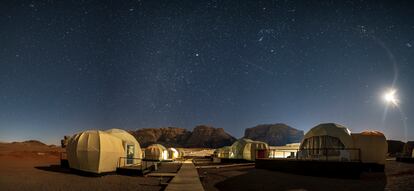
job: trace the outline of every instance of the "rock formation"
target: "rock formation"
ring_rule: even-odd
[[[248,138],[253,140],[266,142],[270,145],[275,146],[279,146],[284,145],[290,143],[295,143],[299,142],[303,139],[304,133],[302,130],[298,130],[289,126],[285,124],[279,123],[275,124],[270,124],[258,125],[254,127],[245,129],[245,133],[244,138]]]

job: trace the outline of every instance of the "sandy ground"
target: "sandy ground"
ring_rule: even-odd
[[[262,191],[273,190],[302,190],[307,190],[311,191],[316,190],[325,190],[329,191],[334,190],[361,190],[365,191],[384,190],[414,190],[414,164],[410,164],[391,161],[386,161],[386,173],[363,173],[360,180],[341,179],[318,177],[304,176],[260,169],[255,169],[254,166],[205,169],[199,169],[199,174],[202,178],[202,181],[205,191],[226,190],[236,190],[240,191],[247,190],[258,190]]]
[[[0,143],[0,191],[17,190],[75,190],[133,190],[153,191],[165,189],[160,185],[160,179],[156,177],[134,177],[112,174],[99,177],[89,177],[76,174],[66,169],[60,168],[59,163],[59,147],[51,147],[33,144],[8,144]],[[165,165],[163,171],[176,171],[178,165]],[[161,180],[163,183],[168,180]]]

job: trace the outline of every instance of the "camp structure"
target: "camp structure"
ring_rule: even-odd
[[[361,162],[366,166],[376,164],[382,170],[385,163],[388,147],[384,134],[377,131],[366,131],[359,133],[351,133],[349,129],[341,125],[333,123],[327,123],[323,124],[319,124],[306,133],[300,146],[300,150],[298,154],[298,158],[313,159],[349,161],[357,161]]]
[[[176,148],[176,150],[177,150],[179,154],[178,153],[178,158],[183,158],[187,155],[185,155],[185,151],[184,148]]]
[[[145,149],[145,156],[144,160],[153,161],[161,161],[168,160],[168,151],[165,147],[160,144],[153,144],[149,146]]]
[[[116,170],[119,158],[125,156],[123,140],[106,132],[97,130],[89,130],[73,135],[68,141],[66,149],[69,166],[71,168],[87,172],[96,173],[112,172]]]
[[[179,155],[179,151],[176,149],[171,147],[167,149],[168,153],[168,159],[170,160],[174,160],[180,157]]]
[[[376,131],[364,131],[360,133],[355,133],[351,134],[353,141],[354,147],[360,149],[360,159],[362,163],[375,165],[380,165],[379,168],[383,168],[385,164],[387,152],[388,150],[388,145],[385,137],[383,133]]]
[[[301,143],[299,152],[298,153],[298,158],[316,159],[333,160],[351,160],[358,156],[358,150],[353,148],[353,141],[350,130],[344,126],[338,124],[332,123],[324,123],[316,126],[306,133]]]
[[[104,131],[109,134],[122,140],[122,142],[124,150],[124,156],[120,159],[119,163],[120,166],[124,166],[137,165],[141,163],[142,157],[142,153],[140,145],[136,139],[136,138],[126,131],[125,130],[117,129],[111,129]]]
[[[256,157],[258,151],[268,150],[269,147],[267,143],[259,141],[254,141],[250,139],[242,138],[232,144],[230,148],[231,152],[230,155],[230,159],[238,159],[250,161],[255,161]]]
[[[230,146],[225,146],[220,148],[219,148],[214,151],[214,157],[222,159],[228,159],[230,158],[231,148]]]
[[[409,141],[405,143],[403,147],[402,155],[407,157],[414,156],[414,151],[413,153],[414,147],[414,141]]]
[[[292,143],[282,146],[269,146],[269,158],[295,158],[300,146],[300,143]]]

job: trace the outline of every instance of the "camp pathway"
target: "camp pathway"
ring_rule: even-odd
[[[187,160],[183,162],[182,166],[175,177],[174,177],[168,185],[165,190],[168,191],[184,191],[188,190],[195,191],[204,191],[203,187],[199,178],[199,176],[194,164],[193,164],[192,160]]]

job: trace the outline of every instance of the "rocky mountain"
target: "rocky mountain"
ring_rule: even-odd
[[[200,147],[213,148],[217,148],[230,145],[237,140],[233,137],[232,136],[225,132],[223,128],[216,128],[209,126],[200,125],[200,126],[195,127],[192,132],[187,141],[187,146],[190,147]]]
[[[302,130],[298,130],[287,125],[282,123],[278,123],[276,124],[268,124],[258,125],[254,127],[245,129],[245,133],[244,138],[248,138],[253,140],[262,141],[263,141],[273,146],[279,146],[284,145],[290,143],[295,143],[299,142],[303,139],[304,133]]]
[[[188,131],[187,129],[175,127],[159,128],[145,128],[130,132],[140,143],[142,147],[146,147],[151,144],[155,143],[159,143],[167,147],[190,147],[194,148],[197,147],[216,148],[232,144],[236,139],[227,133],[221,128],[216,128],[209,126],[201,125],[194,128],[193,131]]]

